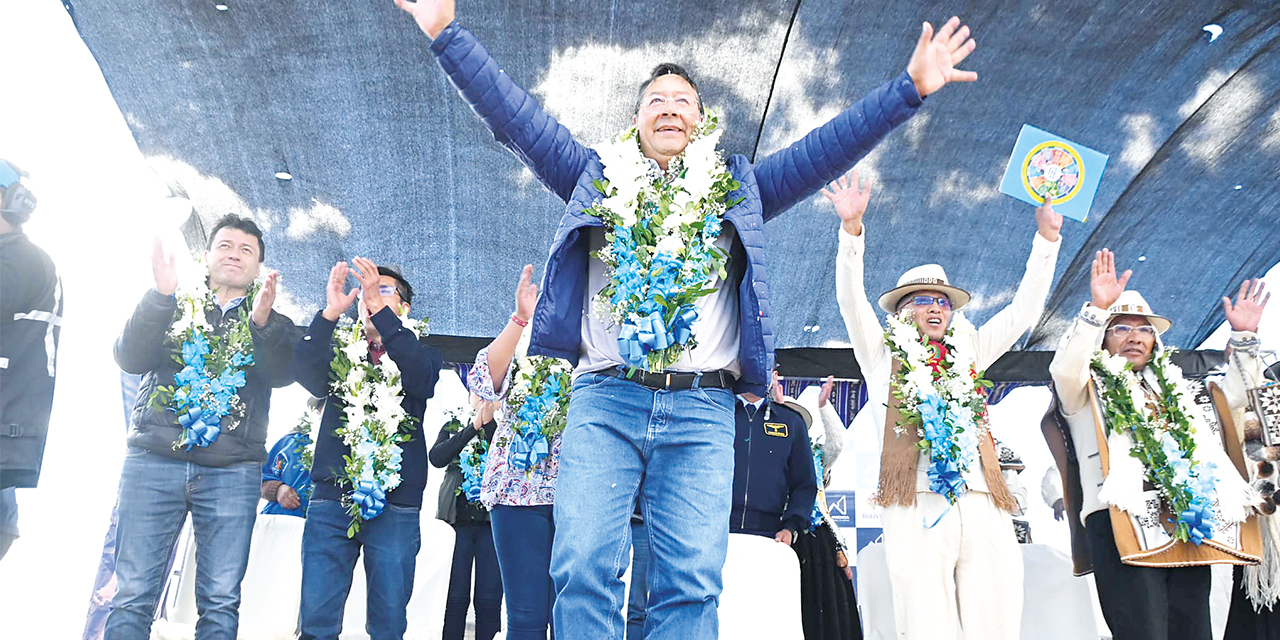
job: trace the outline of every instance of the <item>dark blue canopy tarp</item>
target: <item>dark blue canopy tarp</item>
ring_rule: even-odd
[[[975,296],[969,316],[980,323],[1012,298],[1036,229],[1031,207],[996,191],[1019,128],[1026,122],[1111,155],[1088,223],[1067,221],[1055,284],[1044,319],[1022,346],[1049,350],[1086,297],[1092,252],[1110,246],[1154,309],[1176,320],[1168,342],[1194,347],[1223,321],[1219,298],[1247,277],[1261,275],[1280,259],[1280,106],[1280,5],[1274,2],[1021,2],[661,1],[647,2],[463,0],[458,21],[476,34],[515,81],[528,89],[585,144],[597,144],[630,122],[639,81],[657,61],[685,63],[701,84],[705,102],[725,109],[728,127],[722,147],[757,159],[784,146],[904,69],[921,22],[960,13],[972,27],[979,47],[964,66],[980,73],[979,83],[946,87],[859,166],[877,181],[867,220],[867,288],[872,294],[890,288],[904,269],[935,261]],[[413,315],[430,315],[434,334],[492,336],[505,321],[520,264],[543,262],[563,205],[484,129],[435,65],[425,35],[389,0],[307,3],[220,0],[69,0],[65,2],[148,160],[161,176],[189,196],[203,225],[230,209],[252,215],[267,229],[267,262],[285,275],[287,301],[303,318],[322,303],[325,276],[333,262],[359,255],[402,266],[419,293]],[[837,221],[826,199],[815,195],[769,224],[769,273],[780,347],[825,346],[847,340],[833,295]],[[1202,27],[1220,25],[1216,40]]]

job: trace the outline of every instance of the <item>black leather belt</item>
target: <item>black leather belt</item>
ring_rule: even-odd
[[[628,376],[628,370],[620,367],[615,368],[600,372],[634,382],[653,390],[685,390],[697,387],[704,388],[719,388],[732,390],[736,382],[736,378],[726,370],[719,370],[708,372],[669,372],[651,373],[637,369]]]

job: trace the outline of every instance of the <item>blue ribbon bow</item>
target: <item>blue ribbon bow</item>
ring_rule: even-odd
[[[214,420],[211,424],[205,421],[202,408],[196,407],[179,417],[179,422],[184,430],[184,438],[182,444],[188,451],[192,446],[201,447],[207,447],[217,440],[220,433],[220,420]]]
[[[360,481],[354,490],[352,496],[353,502],[359,506],[362,520],[368,521],[378,516],[382,511],[385,505],[385,493],[377,481]]]
[[[1213,537],[1215,522],[1211,505],[1203,500],[1198,499],[1193,501],[1189,508],[1180,513],[1179,521],[1187,524],[1190,541],[1198,546],[1206,539]]]
[[[513,467],[522,471],[527,471],[538,464],[549,455],[549,444],[545,436],[539,431],[530,430],[513,440],[509,456],[509,464]]]

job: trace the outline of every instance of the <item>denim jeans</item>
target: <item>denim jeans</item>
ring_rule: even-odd
[[[460,640],[464,638],[467,614],[472,600],[472,567],[475,566],[474,597],[476,614],[475,635],[476,640],[491,640],[501,628],[500,622],[503,586],[491,528],[489,522],[454,524],[455,542],[443,629],[442,640]]]
[[[497,552],[507,603],[507,640],[546,640],[552,620],[552,607],[555,600],[555,592],[550,575],[552,544],[556,529],[553,519],[553,511],[551,505],[531,506],[495,505],[490,514],[494,543]]]
[[[626,629],[626,640],[642,640],[644,636],[644,628],[647,615],[648,587],[648,570],[651,563],[651,555],[648,534],[643,523],[633,521],[631,525],[632,545],[631,584],[628,599]]]
[[[575,380],[563,442],[555,508],[556,533],[550,570],[557,590],[554,619],[560,640],[621,640],[625,631],[621,611],[624,589],[621,577],[629,563],[631,542],[630,518],[643,476],[644,488],[640,501],[652,549],[646,628],[648,639],[710,640],[718,637],[718,597],[722,588],[721,573],[726,556],[733,472],[734,398],[729,390],[696,388],[677,391],[657,391],[605,374],[583,374]]]
[[[388,504],[379,515],[363,523],[353,539],[346,535],[351,518],[340,501],[313,499],[309,503],[304,528],[302,550],[303,569],[300,613],[301,639],[336,640],[342,629],[343,614],[358,556],[363,548],[367,595],[366,631],[372,640],[402,639],[407,627],[406,608],[412,593],[417,555],[421,546],[419,508]]]
[[[245,573],[260,490],[260,467],[251,461],[222,467],[210,467],[175,460],[131,447],[123,464],[119,488],[116,557],[117,590],[104,631],[104,640],[130,640],[150,638],[150,627],[162,591],[170,558],[186,517],[190,512],[196,545],[195,597],[199,617],[194,634],[201,640],[236,640],[241,582]]]

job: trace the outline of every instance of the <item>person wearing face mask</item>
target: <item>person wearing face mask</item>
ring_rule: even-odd
[[[1039,319],[1050,288],[1059,247],[1062,218],[1047,202],[1035,211],[1037,229],[1023,278],[1010,304],[977,329],[957,311],[970,300],[968,292],[950,284],[942,267],[933,263],[909,269],[878,301],[880,309],[888,314],[886,331],[867,297],[863,279],[865,237],[863,219],[871,192],[870,184],[863,190],[855,170],[849,180],[839,179],[823,190],[841,218],[837,264],[837,299],[857,359],[865,376],[874,423],[883,430],[878,493],[898,638],[914,640],[948,640],[963,637],[1013,640],[1019,636],[1023,598],[1022,561],[1010,515],[1018,506],[1004,480],[992,438],[986,429],[985,390],[980,373],[1007,351]]]
[[[1220,420],[1202,385],[1183,378],[1160,338],[1173,324],[1155,312],[1137,291],[1125,290],[1132,272],[1117,275],[1115,255],[1105,248],[1095,255],[1091,276],[1091,300],[1081,310],[1050,364],[1060,415],[1078,464],[1078,478],[1063,474],[1063,484],[1081,487],[1080,505],[1068,503],[1068,515],[1084,523],[1089,558],[1077,558],[1077,568],[1093,569],[1103,615],[1116,640],[1189,640],[1211,638],[1209,602],[1211,575],[1208,564],[1254,564],[1258,559],[1246,550],[1245,540],[1258,534],[1245,522],[1259,500],[1223,449]],[[1224,312],[1232,330],[1229,346],[1232,354],[1220,385],[1227,405],[1233,409],[1245,406],[1247,381],[1262,378],[1257,327],[1267,300],[1259,282],[1244,282],[1234,304],[1224,297]]]
[[[272,389],[292,384],[292,344],[299,332],[293,322],[272,309],[279,275],[273,270],[254,296],[250,295],[264,259],[262,232],[253,221],[230,214],[216,221],[204,257],[208,280],[180,284],[174,257],[166,253],[158,238],[154,243],[152,261],[155,286],[144,295],[115,344],[114,357],[123,371],[144,376],[131,417],[119,487],[116,568],[118,587],[103,635],[107,640],[148,638],[168,562],[186,516],[190,513],[197,548],[195,598],[200,615],[195,628],[197,638],[236,636],[241,583],[245,573],[258,500]],[[213,370],[211,349],[221,350],[235,344],[238,357]],[[196,406],[179,399],[200,400]]]
[[[551,570],[557,592],[554,614],[556,635],[563,640],[617,638],[624,632],[620,609],[633,506],[639,495],[653,551],[646,638],[715,638],[718,634],[717,608],[727,550],[732,483],[735,393],[764,394],[773,365],[773,320],[765,271],[765,224],[848,169],[921,106],[923,98],[949,83],[977,80],[977,74],[955,68],[977,47],[956,16],[937,30],[923,23],[907,70],[796,143],[753,163],[744,155],[720,156],[716,149],[720,120],[703,103],[691,74],[678,64],[660,63],[641,84],[632,125],[612,142],[593,149],[580,143],[507,74],[470,32],[456,22],[454,0],[395,0],[432,40],[431,50],[442,70],[490,129],[567,206],[550,251],[540,299],[531,319],[530,354],[562,358],[576,365],[572,402],[564,435]]]

